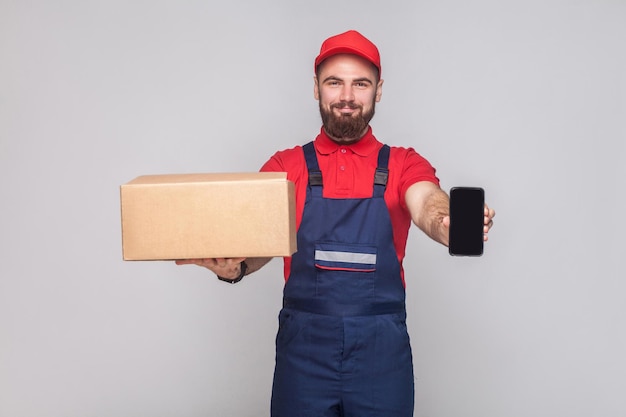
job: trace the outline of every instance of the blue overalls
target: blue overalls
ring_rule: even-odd
[[[276,362],[272,400],[272,417],[413,417],[414,387],[412,356],[405,320],[405,290],[401,279],[400,266],[394,246],[391,222],[384,196],[388,172],[389,147],[385,145],[379,152],[372,199],[331,199],[322,197],[323,182],[312,142],[303,147],[309,175],[309,181],[302,220],[298,233],[298,251],[293,255],[290,274],[284,289],[284,302],[279,318],[279,329],[276,341]]]

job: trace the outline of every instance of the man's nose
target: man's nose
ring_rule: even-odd
[[[339,98],[343,101],[351,102],[355,100],[353,91],[352,86],[348,85],[344,85],[341,92],[341,97]]]

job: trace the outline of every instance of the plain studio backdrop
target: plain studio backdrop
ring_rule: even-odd
[[[624,261],[626,150],[626,2],[622,0],[441,1],[437,0],[304,2],[292,1],[33,1],[1,0],[0,13],[0,416],[4,417],[211,416],[268,417],[274,358],[274,343],[283,282],[280,258],[234,287],[220,282],[207,270],[165,262],[122,262],[118,186],[143,174],[256,171],[275,151],[313,140],[321,124],[313,92],[313,60],[326,36],[356,28],[381,48],[385,85],[373,124],[376,137],[388,144],[413,147],[436,167],[444,189],[460,185],[480,185],[498,214],[483,258],[454,258],[413,227],[405,262],[416,384],[416,417],[622,417],[626,415],[626,289]]]

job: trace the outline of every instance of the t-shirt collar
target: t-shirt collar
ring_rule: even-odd
[[[364,136],[356,142],[348,144],[341,144],[334,141],[327,135],[323,127],[321,129],[320,133],[316,139],[316,149],[322,154],[330,154],[335,152],[339,149],[343,147],[351,149],[355,153],[360,156],[367,156],[376,150],[377,144],[377,140],[373,135],[371,125]]]

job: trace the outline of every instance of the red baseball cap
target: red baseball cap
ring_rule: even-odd
[[[358,32],[354,30],[349,31],[330,37],[323,42],[319,54],[315,60],[314,70],[316,71],[321,62],[330,57],[337,54],[353,54],[366,59],[376,66],[380,75],[381,71],[380,55],[377,47],[373,43]]]

